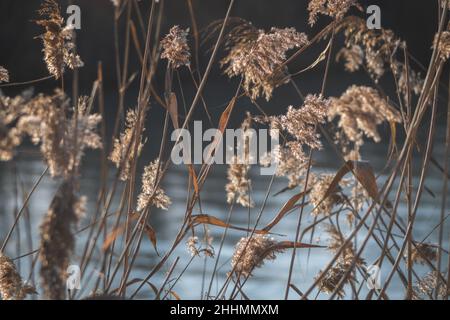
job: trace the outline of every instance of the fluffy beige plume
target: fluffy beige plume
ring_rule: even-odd
[[[83,66],[83,63],[79,56],[75,53],[75,44],[73,40],[74,36],[74,29],[70,26],[66,26],[60,12],[59,6],[55,0],[45,0],[38,12],[42,19],[35,22],[45,29],[45,33],[41,36],[43,43],[44,60],[50,73],[57,79],[61,77],[66,67],[73,69],[78,68]]]

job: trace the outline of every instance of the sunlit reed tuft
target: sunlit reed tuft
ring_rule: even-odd
[[[37,293],[34,287],[26,284],[23,282],[21,277],[17,270],[15,265],[13,261],[8,257],[1,253],[0,254],[0,297],[4,300],[21,300],[25,299],[28,295]]]
[[[66,271],[70,263],[75,245],[74,227],[80,217],[77,214],[84,211],[83,207],[84,200],[80,201],[75,193],[73,181],[64,181],[59,188],[44,218],[40,228],[41,234],[41,239],[39,257],[41,264],[40,272],[42,287],[46,298],[51,299],[65,299],[67,290],[66,285],[67,276]]]
[[[158,178],[158,169],[161,173],[162,163],[160,168],[160,162],[158,158],[144,168],[144,172],[142,176],[142,188],[141,192],[138,197],[137,209],[142,210],[149,206],[155,206],[155,207],[167,210],[171,203],[170,199],[165,193],[161,187],[155,186]]]
[[[44,28],[45,28],[45,33],[40,36],[42,39],[44,47],[44,62],[45,60],[49,72],[57,79],[61,77],[66,67],[73,69],[78,68],[83,66],[83,63],[79,56],[75,53],[74,32],[73,27],[64,25],[64,19],[61,15],[59,7],[56,1],[52,0],[45,0],[45,1],[38,12],[42,19],[35,22]]]
[[[9,82],[9,73],[7,69],[2,66],[0,66],[0,83],[5,82]]]
[[[184,65],[190,65],[190,49],[187,40],[189,29],[184,30],[177,26],[173,26],[165,37],[161,42],[162,50],[161,58],[169,61],[171,66],[176,69]]]

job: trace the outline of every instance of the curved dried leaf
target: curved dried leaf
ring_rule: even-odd
[[[234,108],[236,101],[236,97],[233,97],[232,99],[222,114],[220,118],[219,122],[218,131],[219,129],[222,134],[224,132],[227,126],[231,113]]]
[[[147,223],[144,228],[145,233],[146,233],[149,238],[149,239],[153,245],[153,246],[155,250],[159,257],[159,254],[157,248],[157,242],[156,233],[150,224]]]
[[[267,226],[263,228],[263,230],[268,232],[269,231],[277,224],[281,221],[281,220],[295,205],[304,195],[308,193],[308,191],[306,192],[302,192],[295,195],[290,198],[283,206],[279,212],[275,217]]]
[[[376,178],[372,168],[369,162],[365,161],[356,161],[348,160],[339,170],[336,174],[333,180],[327,190],[322,201],[324,200],[334,192],[338,185],[340,181],[348,172],[352,172],[357,179],[360,184],[365,188],[369,195],[374,201],[379,202],[379,198],[378,189],[376,182]]]
[[[118,236],[123,233],[124,229],[124,225],[120,226],[111,231],[107,236],[102,246],[102,250],[105,251],[109,248],[112,243],[116,240]]]
[[[251,229],[243,228],[231,225],[213,216],[202,214],[198,215],[193,215],[192,217],[191,224],[192,226],[200,224],[207,224],[225,228],[248,232],[252,232],[253,230]],[[254,233],[259,234],[267,234],[268,232],[269,231],[261,230],[255,230]]]
[[[188,164],[189,175],[191,176],[194,188],[195,193],[198,195],[199,194],[199,190],[198,179],[193,166],[192,164]]]
[[[141,278],[134,278],[126,283],[125,286],[127,287],[134,284],[144,282],[152,289],[156,296],[158,295],[158,290],[156,286],[150,282],[145,280]],[[120,290],[120,288],[117,288],[113,290],[109,293],[113,294]]]
[[[233,97],[226,108],[221,115],[221,116],[219,121],[218,130],[223,134],[228,124],[231,113],[234,108],[236,101],[236,97]],[[205,163],[208,163],[210,159],[215,153],[217,147],[220,143],[222,139],[214,139],[211,144],[209,150],[209,152],[205,161]]]

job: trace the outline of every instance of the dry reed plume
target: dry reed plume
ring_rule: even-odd
[[[184,65],[190,65],[190,50],[187,42],[187,38],[189,29],[184,30],[177,26],[173,26],[169,32],[161,42],[162,50],[161,58],[168,60],[172,67],[176,69]]]
[[[0,83],[3,82],[9,82],[9,73],[7,69],[2,66],[0,66]]]
[[[234,42],[230,47],[227,56],[221,61],[221,65],[225,67],[224,72],[230,77],[239,76],[243,76],[243,87],[252,99],[256,99],[264,94],[266,100],[270,100],[274,89],[287,81],[282,64],[286,58],[286,52],[291,49],[302,47],[308,43],[308,37],[303,33],[299,33],[293,28],[272,28],[268,33],[261,30],[257,30],[257,36],[250,32],[250,37],[244,41],[238,40],[234,37],[229,40]]]
[[[339,116],[338,126],[345,136],[339,135],[340,137],[353,143],[355,152],[359,152],[359,148],[364,144],[363,136],[373,139],[376,143],[382,139],[376,127],[384,122],[393,123],[401,122],[400,113],[391,106],[385,99],[381,97],[377,90],[369,87],[361,86],[352,86],[338,98],[331,98],[330,107],[328,111],[328,118],[331,121]],[[345,153],[349,153],[349,150],[344,150]]]
[[[318,95],[308,95],[305,99],[304,103],[299,109],[289,105],[286,115],[256,118],[257,122],[269,123],[271,131],[286,131],[293,139],[286,142],[285,146],[278,146],[270,156],[275,158],[277,162],[276,176],[286,176],[289,181],[289,187],[293,187],[302,183],[307,164],[307,154],[304,148],[315,149],[321,149],[322,147],[316,127],[325,122],[328,110],[330,107],[330,101]]]
[[[134,140],[135,130],[134,130],[138,120],[138,115],[136,110],[131,109],[127,111],[125,128],[124,132],[120,134],[120,138],[114,140],[113,150],[108,158],[116,165],[120,172],[120,179],[124,181],[128,179],[131,165],[134,160],[141,152],[143,145],[142,139],[140,139],[137,149],[136,150],[132,144]]]
[[[342,19],[349,9],[353,6],[360,7],[357,0],[310,0],[308,5],[309,17],[309,24],[313,26],[316,22],[319,14],[325,15],[331,17],[335,19]]]
[[[170,199],[165,193],[163,189],[157,186],[157,182],[159,169],[161,165],[159,159],[156,159],[144,168],[144,172],[142,176],[142,191],[138,197],[138,201],[137,206],[138,210],[142,210],[149,206],[155,206],[155,207],[167,210],[171,203]]]
[[[85,213],[85,199],[77,197],[74,192],[75,187],[72,181],[64,181],[59,188],[46,214],[40,227],[41,239],[39,258],[41,262],[40,276],[45,297],[49,299],[65,299],[66,295],[66,282],[67,276],[66,271],[70,263],[71,256],[73,252],[75,244],[74,228],[78,220]]]
[[[228,183],[225,187],[225,191],[227,192],[227,203],[232,204],[234,201],[244,207],[253,207],[254,203],[251,197],[251,179],[249,178],[250,162],[255,159],[250,159],[249,148],[250,140],[255,138],[252,135],[253,131],[250,130],[251,122],[251,117],[248,116],[246,120],[241,125],[242,133],[242,137],[244,141],[244,146],[241,155],[233,156],[227,172]]]
[[[45,28],[45,33],[41,36],[43,43],[44,60],[50,73],[57,79],[61,77],[66,67],[73,69],[78,68],[83,66],[83,63],[79,56],[75,53],[75,45],[73,41],[73,28],[64,25],[64,20],[61,15],[58,3],[54,0],[45,0],[45,1],[38,12],[43,19],[35,21],[37,24]]]
[[[23,300],[27,295],[37,293],[34,287],[23,283],[22,279],[15,266],[12,260],[8,257],[0,253],[0,295],[3,300]]]
[[[254,269],[262,266],[265,260],[276,260],[276,253],[283,252],[284,250],[276,246],[276,242],[271,238],[267,236],[255,235],[250,238],[246,237],[242,238],[236,245],[234,253],[232,258],[231,265],[234,271],[237,275],[241,275],[245,277],[250,276]]]
[[[334,178],[334,175],[328,174],[322,174],[317,176],[313,175],[311,178],[311,182],[312,187],[309,196],[311,203],[314,207],[314,209],[312,212],[313,215],[320,215],[318,214],[330,215],[334,207],[344,200],[340,194],[340,189],[339,185],[330,192],[330,195],[325,198],[325,196],[329,189]]]

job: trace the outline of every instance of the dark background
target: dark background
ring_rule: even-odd
[[[40,7],[41,0],[0,0],[0,65],[4,65],[10,72],[11,82],[24,81],[39,78],[48,74],[41,53],[42,45],[40,39],[33,39],[43,31],[31,21],[37,18],[36,10]],[[80,55],[85,63],[85,67],[80,70],[81,83],[92,82],[96,77],[96,66],[98,61],[102,61],[105,68],[106,78],[111,86],[115,85],[114,71],[113,20],[113,7],[110,0],[60,0],[63,14],[69,2],[80,5],[82,16],[82,27],[77,34]],[[365,7],[370,4],[380,5],[382,12],[382,26],[394,30],[398,36],[407,41],[410,51],[424,64],[428,62],[432,39],[437,27],[437,1],[387,0],[365,0],[359,2]],[[252,22],[256,27],[268,29],[272,26],[283,27],[291,26],[311,36],[330,20],[326,17],[321,17],[318,24],[312,29],[307,24],[307,0],[236,0],[231,16],[239,16]],[[213,21],[224,17],[229,1],[223,0],[193,0],[198,26],[202,29]],[[184,27],[191,26],[186,0],[164,0],[163,35],[174,23]],[[149,0],[141,0],[140,5],[143,9],[144,14],[148,14]]]
[[[67,17],[65,13],[67,6],[71,3],[79,5],[81,9],[81,30],[77,31],[78,52],[86,65],[79,70],[79,80],[80,94],[89,95],[93,83],[97,77],[97,63],[102,60],[106,95],[107,111],[115,111],[117,104],[117,82],[115,70],[113,25],[114,17],[114,9],[111,0],[60,0],[61,12]],[[33,22],[38,16],[36,12],[41,4],[41,0],[0,0],[0,63],[10,71],[10,82],[19,82],[42,78],[49,74],[43,61],[41,40],[36,38],[43,30]],[[382,27],[393,30],[399,37],[407,42],[409,50],[423,65],[427,65],[430,58],[432,41],[437,28],[437,18],[438,12],[437,1],[387,0],[360,0],[359,3],[365,8],[371,4],[379,4],[381,11]],[[320,16],[318,23],[312,29],[308,24],[307,0],[236,0],[231,15],[249,20],[257,27],[267,29],[273,26],[280,27],[294,27],[312,37],[331,21],[328,17]],[[216,62],[204,92],[204,96],[213,119],[217,120],[238,85],[237,80],[230,80],[221,73]],[[344,71],[342,63],[332,63],[326,93],[327,97],[339,95],[351,84],[373,84],[363,72],[350,74]],[[225,16],[229,1],[225,0],[192,0],[199,29],[203,30],[212,22]],[[176,24],[184,28],[190,27],[191,22],[186,0],[164,0],[164,11],[161,34],[166,34],[170,27]],[[285,86],[275,90],[273,99],[268,103],[263,99],[258,100],[267,113],[278,113],[291,104],[295,105],[299,103],[298,97],[291,87]],[[295,80],[303,93],[319,93],[324,72],[324,62],[315,68],[300,75]],[[306,52],[288,66],[292,72],[300,70],[312,63],[328,43],[324,41]],[[180,71],[187,106],[196,92],[186,68]],[[238,109],[231,125],[238,125],[244,116],[246,110],[254,108],[245,98],[238,101],[244,107]],[[60,84],[56,80],[50,79],[33,85],[37,91],[50,92]],[[126,96],[126,108],[136,105],[138,76]],[[211,42],[200,48],[200,70],[204,71],[210,54]],[[163,91],[165,62],[161,62],[155,83],[161,96]],[[132,45],[129,74],[139,71],[136,54]],[[4,94],[11,95],[19,93],[27,86],[1,87]],[[157,108],[152,117],[154,125],[159,127],[164,113],[163,108]],[[142,0],[138,3],[147,22],[151,0]],[[68,70],[65,77],[67,91],[70,91],[71,71]],[[341,34],[334,49],[333,56],[342,44]],[[365,13],[352,8],[351,13],[364,17]],[[205,114],[198,110],[194,117],[205,119]],[[120,32],[120,44],[124,42],[124,34]],[[124,29],[123,18],[120,30]],[[449,72],[444,72],[445,80]],[[193,48],[193,39],[189,41]],[[439,112],[445,115],[445,109]],[[387,89],[388,94],[393,93]],[[108,116],[113,117],[113,112]]]

